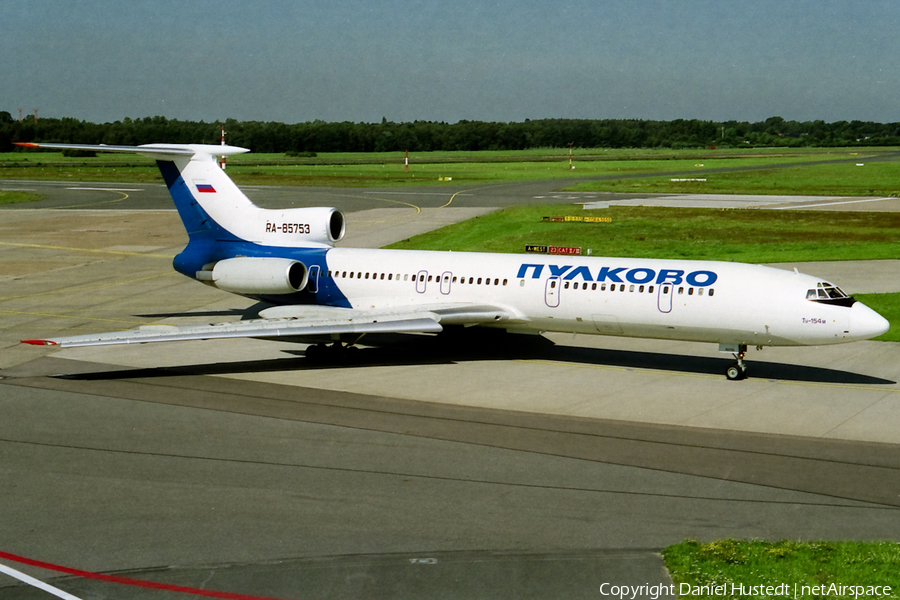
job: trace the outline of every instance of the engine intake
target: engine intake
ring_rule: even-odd
[[[209,271],[205,269],[196,273],[196,279],[210,284],[221,290],[237,294],[254,296],[271,294],[278,295],[295,293],[305,288],[308,282],[308,269],[303,263],[295,260],[280,258],[254,257],[238,257],[217,261]]]

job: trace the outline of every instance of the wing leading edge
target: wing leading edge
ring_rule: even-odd
[[[157,342],[234,338],[345,334],[409,332],[440,332],[442,328],[435,315],[427,313],[415,313],[382,320],[371,318],[318,321],[307,321],[295,318],[263,319],[204,325],[172,326],[158,325],[132,330],[37,340],[23,340],[22,343],[37,345],[53,345],[61,348]]]
[[[506,321],[511,317],[510,313],[496,307],[467,305],[440,306],[381,312],[325,307],[284,306],[263,311],[264,318],[244,321],[182,326],[152,325],[132,330],[33,340],[21,340],[25,344],[58,346],[62,348],[159,342],[233,338],[300,336],[382,333],[437,333],[443,330],[443,325],[472,325]]]

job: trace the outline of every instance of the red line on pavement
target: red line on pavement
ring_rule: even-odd
[[[207,590],[115,576],[89,572],[44,562],[0,551],[0,558],[27,565],[67,574],[83,578],[139,587],[163,590],[200,596],[229,600],[282,600],[273,598]]]

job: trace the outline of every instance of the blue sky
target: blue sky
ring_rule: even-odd
[[[461,120],[517,121],[546,118],[731,119],[756,121],[777,115],[789,119],[900,121],[896,106],[900,97],[900,2],[875,0],[751,0],[735,3],[712,0],[435,1],[335,0],[331,2],[198,0],[5,0],[0,6],[0,109],[16,114],[38,108],[41,116],[78,118],[98,122],[153,116],[193,120],[335,121],[426,120],[453,122]]]

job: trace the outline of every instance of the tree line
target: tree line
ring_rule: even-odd
[[[157,116],[98,124],[71,118],[36,118],[29,116],[21,121],[13,119],[9,112],[0,111],[0,152],[15,150],[13,143],[35,141],[69,143],[138,145],[152,142],[219,144],[221,137],[221,125],[225,125],[228,144],[250,148],[255,152],[278,153],[349,152],[523,150],[537,148],[621,148],[792,147],[900,146],[900,123],[796,121],[773,117],[760,122],[687,120],[683,119],[668,121],[618,119],[587,120],[563,119],[526,120],[518,123],[463,121],[451,124],[431,121],[365,123],[316,121],[292,124],[273,122],[227,120],[223,122],[184,121]]]

